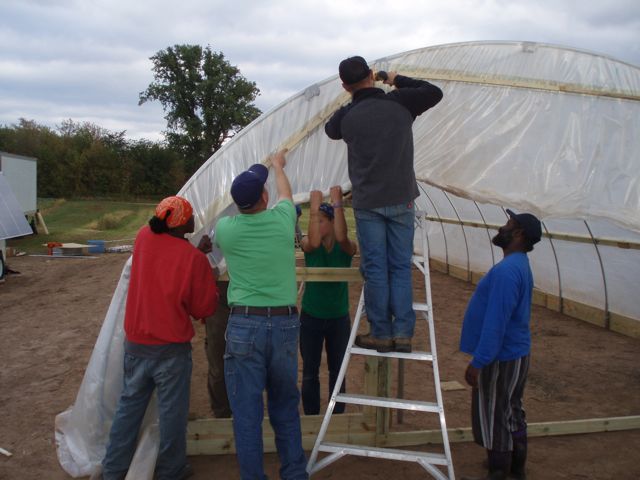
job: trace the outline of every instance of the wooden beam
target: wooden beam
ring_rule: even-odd
[[[338,281],[357,282],[362,281],[362,277],[359,269],[354,267],[345,268],[329,267],[296,267],[296,277],[298,281],[315,282],[334,282]]]
[[[549,232],[549,233],[543,232],[542,236],[554,240],[560,240],[578,243],[584,243],[593,244],[594,242],[598,245],[607,246],[623,249],[631,249],[640,250],[640,242],[629,241],[620,239],[604,238],[598,237],[592,238],[589,236],[578,235],[574,234]],[[447,224],[467,226],[467,227],[497,230],[502,225],[481,223],[477,222],[460,220],[452,218],[447,218],[432,216],[427,216],[427,220]],[[425,182],[426,180],[417,179]]]
[[[197,419],[189,422],[187,433],[187,455],[206,455],[229,454],[236,453],[232,419]],[[334,442],[373,445],[375,441],[375,424],[375,420],[359,413],[353,414],[342,414],[332,416],[325,440]],[[319,430],[324,417],[323,415],[301,416],[301,426],[303,447],[308,450],[313,448]],[[264,452],[268,453],[276,451],[275,436],[268,418],[264,418],[262,426],[263,430]]]
[[[511,77],[486,74],[480,75],[445,69],[418,69],[414,67],[404,68],[400,65],[395,68],[403,74],[411,77],[433,81],[438,80],[493,86],[539,90],[555,93],[564,93],[621,99],[625,100],[640,101],[640,95],[636,92],[617,90],[606,90],[601,88],[585,87],[581,85],[552,81],[534,80],[526,78],[513,76]]]
[[[330,441],[363,445],[375,445],[389,447],[412,446],[443,443],[440,430],[427,430],[407,432],[392,432],[376,435],[375,426],[365,421],[366,417],[360,414],[333,415],[325,440]],[[528,423],[528,437],[539,437],[620,431],[640,429],[640,415],[629,416]],[[235,453],[235,447],[231,419],[200,419],[189,422],[187,437],[187,455],[211,455]],[[323,416],[301,416],[303,446],[307,451],[313,447]],[[452,443],[473,441],[471,428],[448,428],[449,441]],[[275,452],[274,434],[266,417],[263,426],[264,449],[265,453]]]
[[[560,421],[528,423],[527,432],[529,437],[540,437],[604,432],[640,429],[640,415],[634,416],[600,418]],[[414,446],[432,443],[437,444],[443,443],[440,430],[422,430],[424,431],[400,432],[392,432],[384,436],[377,436],[378,445],[388,447]],[[472,431],[470,427],[464,428],[448,428],[449,441],[452,443],[473,441]]]
[[[350,282],[359,282],[363,280],[362,276],[359,269],[355,267],[342,268],[334,267],[296,267],[296,277],[297,281],[314,282],[339,282],[343,281]],[[219,280],[228,281],[229,277],[228,272],[223,273],[225,274],[219,276]]]
[[[640,321],[618,314],[610,312],[610,324],[609,326],[610,330],[630,337],[636,338],[640,338]]]
[[[553,311],[559,312],[570,317],[593,324],[602,328],[606,328],[605,310],[569,299],[565,297],[561,298],[556,295],[534,288],[533,295],[533,303]],[[609,330],[634,338],[640,338],[640,320],[609,311]],[[476,285],[485,273],[472,271],[469,275],[465,268],[446,264],[440,260],[430,259],[429,264],[431,269],[444,273],[459,279],[468,281],[469,277]]]

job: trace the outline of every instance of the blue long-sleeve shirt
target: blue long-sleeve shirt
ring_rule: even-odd
[[[529,354],[531,342],[529,323],[530,319],[533,284],[533,278],[527,255],[523,253],[512,253],[497,264],[482,278],[468,305],[464,319],[460,343],[460,350],[473,356],[471,364],[477,368],[482,368],[497,360],[502,361],[514,360]]]

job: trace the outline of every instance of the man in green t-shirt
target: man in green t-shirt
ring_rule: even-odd
[[[320,392],[319,373],[323,344],[326,344],[327,360],[329,372],[329,396],[333,391],[350,335],[348,282],[307,282],[302,301],[302,311],[300,317],[300,349],[303,360],[302,400],[304,413],[308,415],[320,414]],[[340,186],[331,187],[330,195],[332,204],[322,203],[322,192],[313,190],[310,195],[310,215],[308,235],[302,239],[301,245],[305,255],[305,264],[309,267],[350,267],[352,258],[357,250],[356,244],[348,238],[348,231],[342,204],[342,192]],[[343,413],[345,408],[344,403],[336,403],[334,413]],[[344,381],[339,391],[345,392]]]
[[[226,346],[224,367],[227,392],[232,411],[236,451],[242,479],[264,479],[263,458],[262,423],[264,413],[263,392],[267,391],[269,418],[276,435],[276,445],[281,463],[280,476],[283,480],[308,479],[305,456],[302,447],[300,422],[298,409],[300,396],[297,384],[297,359],[299,324],[296,306],[297,295],[295,267],[294,233],[296,217],[290,184],[284,172],[285,151],[279,151],[271,160],[279,197],[276,205],[268,210],[269,192],[264,186],[268,176],[268,169],[262,165],[255,165],[235,178],[231,187],[231,195],[240,212],[237,216],[220,218],[216,227],[215,239],[226,260],[229,274],[228,301],[230,313],[226,334]]]

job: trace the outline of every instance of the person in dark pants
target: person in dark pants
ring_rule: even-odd
[[[107,480],[123,480],[126,476],[135,451],[140,427],[153,391],[157,392],[160,436],[159,448],[154,477],[158,480],[183,480],[194,474],[186,458],[186,438],[192,365],[191,340],[195,332],[190,318],[201,319],[212,314],[216,309],[218,297],[214,274],[205,254],[211,251],[211,242],[208,236],[203,236],[197,249],[184,236],[195,231],[191,204],[184,198],[175,196],[166,198],[156,206],[155,216],[138,233],[135,240],[124,322],[125,335],[124,383],[113,421],[100,477],[98,473],[92,477]]]
[[[482,480],[526,479],[525,468],[527,449],[526,418],[522,402],[528,369],[531,344],[530,323],[532,296],[534,282],[527,254],[541,238],[541,223],[536,217],[527,213],[517,214],[507,209],[509,217],[507,224],[501,227],[491,242],[503,250],[504,258],[492,268],[481,280],[468,305],[463,324],[460,343],[460,350],[473,356],[465,372],[465,380],[472,388],[472,427],[475,442],[487,449],[489,473]]]
[[[224,376],[224,354],[226,346],[225,333],[228,324],[229,308],[227,298],[228,281],[218,281],[217,283],[220,295],[217,311],[213,315],[206,318],[206,327],[205,350],[208,362],[208,380],[207,385],[211,409],[216,418],[231,418],[231,410],[227,394]]]
[[[352,187],[353,205],[359,246],[361,253],[361,267],[365,280],[365,305],[371,329],[369,334],[357,336],[355,342],[358,346],[384,352],[395,351],[410,352],[416,317],[413,309],[412,286],[412,260],[415,216],[414,201],[419,195],[414,169],[414,151],[412,126],[415,119],[440,101],[443,96],[441,89],[426,81],[411,78],[391,72],[385,73],[383,83],[397,88],[388,93],[374,86],[374,74],[362,56],[346,58],[340,63],[339,72],[344,88],[352,95],[352,102],[336,111],[325,126],[325,131],[330,139],[344,139],[348,150],[348,169]]]
[[[306,282],[302,303],[300,338],[300,349],[303,362],[302,398],[304,414],[315,415],[320,413],[320,393],[319,370],[321,361],[323,344],[325,345],[329,372],[329,397],[333,391],[349,339],[350,329],[348,282]],[[331,187],[330,193],[332,204],[322,203],[322,192],[312,191],[310,197],[310,215],[308,236],[302,238],[301,245],[305,255],[305,265],[309,267],[349,267],[357,249],[355,243],[348,238],[348,231],[342,203],[342,192],[339,186]],[[345,403],[337,403],[334,408],[334,413],[344,413]],[[339,391],[346,392],[345,381]]]

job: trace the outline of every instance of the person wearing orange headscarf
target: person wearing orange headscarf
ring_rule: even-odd
[[[205,254],[211,251],[211,240],[205,234],[196,249],[184,236],[195,231],[192,205],[183,197],[173,196],[160,201],[148,225],[140,230],[135,240],[124,324],[125,333],[124,384],[115,415],[103,464],[103,480],[124,479],[131,463],[140,427],[152,393],[157,391],[160,433],[160,443],[154,478],[160,480],[188,478],[193,472],[186,459],[186,436],[192,363],[191,354],[191,340],[195,332],[190,318],[201,319],[213,314],[217,306],[219,296],[211,266]]]

